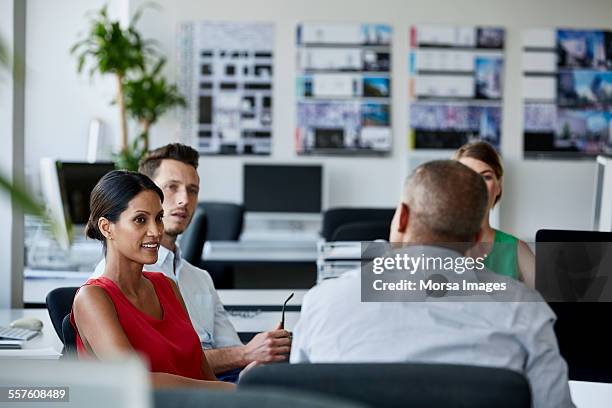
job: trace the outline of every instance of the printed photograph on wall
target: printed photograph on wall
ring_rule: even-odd
[[[182,119],[182,131],[186,140],[193,140],[201,155],[267,155],[271,154],[273,91],[273,64],[274,28],[272,24],[255,23],[193,22],[181,24],[179,28],[179,63],[180,83],[184,94],[188,95],[189,109]]]
[[[524,31],[523,44],[524,156],[531,158],[592,158],[599,154],[612,154],[612,31],[564,29],[532,29]]]
[[[501,138],[501,115],[503,95],[505,32],[503,28],[488,27],[432,25],[420,25],[411,27],[410,38],[409,68],[410,124],[409,145],[414,149],[456,149],[468,141],[479,140],[487,141],[499,149]]]
[[[499,146],[501,130],[501,108],[497,106],[468,105],[463,103],[441,103],[421,102],[412,104],[410,114],[411,125],[418,136],[418,144],[432,148],[447,149],[451,146],[459,146],[475,139],[484,140],[495,146]]]
[[[304,23],[297,26],[297,71],[296,85],[297,105],[297,126],[295,136],[296,150],[299,155],[384,155],[391,151],[392,143],[391,120],[391,53],[392,31],[390,26],[378,24],[356,24]]]

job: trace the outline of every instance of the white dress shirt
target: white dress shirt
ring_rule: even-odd
[[[516,281],[512,281],[513,289],[525,301],[509,302],[455,301],[361,302],[361,270],[353,270],[336,279],[327,280],[311,289],[303,299],[300,317],[294,329],[290,363],[376,362],[422,362],[476,365],[508,368],[524,374],[531,385],[534,407],[572,407],[568,384],[567,365],[560,355],[553,327],[556,316],[538,294]],[[437,256],[459,256],[458,253],[436,248]],[[535,295],[540,301],[533,301]]]
[[[238,346],[242,344],[235,329],[229,320],[228,315],[214,287],[213,281],[207,271],[196,267],[182,259],[178,245],[176,245],[176,254],[164,247],[160,246],[157,263],[149,265],[144,265],[144,270],[152,272],[160,272],[176,282],[184,300],[192,323],[199,337],[204,349]],[[105,262],[103,258],[98,264],[91,278],[96,278],[104,274]]]

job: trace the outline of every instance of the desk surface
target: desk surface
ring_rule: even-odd
[[[24,317],[34,317],[41,320],[43,323],[42,333],[28,341],[24,342],[23,346],[23,350],[41,350],[50,349],[46,356],[40,356],[37,358],[43,358],[54,359],[58,358],[62,351],[63,345],[56,333],[50,320],[49,314],[46,309],[0,309],[0,325],[6,326],[12,321]],[[0,350],[0,358],[23,357],[22,350],[15,350],[7,354],[8,350]]]
[[[226,262],[230,263],[243,262],[260,262],[273,263],[277,262],[286,263],[315,263],[317,259],[317,246],[316,241],[209,241],[205,243],[202,259],[205,262]]]
[[[577,408],[609,408],[612,398],[612,384],[604,383],[577,381],[569,381],[570,392],[573,401]]]

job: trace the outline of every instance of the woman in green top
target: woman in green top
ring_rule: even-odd
[[[497,204],[501,197],[503,188],[503,169],[500,157],[494,148],[486,142],[479,141],[465,144],[455,152],[454,159],[467,166],[481,175],[486,183],[489,196],[488,207],[482,223],[480,243],[484,244],[487,253],[485,263],[488,268],[497,273],[519,279],[532,289],[535,285],[535,260],[532,252],[526,243],[511,235],[491,227],[489,221],[489,214],[492,208]]]

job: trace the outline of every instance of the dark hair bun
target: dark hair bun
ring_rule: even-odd
[[[104,241],[104,237],[100,231],[96,221],[95,223],[91,216],[90,217],[85,228],[85,233],[87,237],[93,239],[101,241]]]

